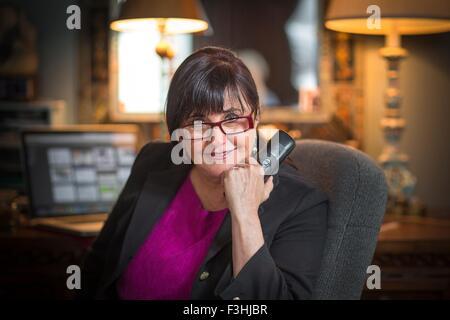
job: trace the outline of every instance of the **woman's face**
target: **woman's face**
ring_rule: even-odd
[[[251,156],[251,152],[256,141],[256,128],[258,123],[252,115],[253,123],[253,128],[249,129],[244,132],[232,134],[224,134],[218,125],[211,128],[209,138],[189,140],[185,141],[190,154],[189,155],[196,168],[202,171],[202,173],[212,178],[220,178],[222,173],[238,163],[244,163]],[[250,107],[245,105],[243,111],[238,103],[234,103],[226,97],[224,99],[224,108],[222,113],[216,113],[203,116],[192,115],[186,123],[187,124],[197,121],[210,122],[216,122],[250,115],[251,111]],[[226,132],[239,132],[237,122],[231,122],[222,126]],[[247,120],[241,119],[239,125],[247,122]],[[193,130],[199,130],[198,128]]]

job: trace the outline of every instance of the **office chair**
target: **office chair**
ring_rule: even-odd
[[[291,157],[297,165],[301,175],[304,180],[327,194],[329,199],[328,226],[327,238],[321,268],[312,299],[359,299],[367,278],[367,268],[371,263],[376,246],[377,238],[385,211],[387,196],[387,187],[383,171],[378,167],[376,163],[365,154],[355,149],[337,143],[307,139],[297,141]]]

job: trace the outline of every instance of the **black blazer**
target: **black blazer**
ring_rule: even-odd
[[[191,299],[306,299],[310,298],[318,273],[325,241],[328,201],[324,194],[301,181],[295,169],[288,165],[282,163],[278,174],[274,176],[274,188],[268,200],[261,204],[258,211],[264,236],[265,243],[250,259],[234,280],[232,274],[231,215],[227,214],[209,249],[206,257],[198,271],[191,293]],[[109,299],[117,299],[116,282],[140,246],[145,240],[175,195],[179,187],[186,177],[192,165],[174,165],[169,157],[174,143],[147,143],[139,153],[133,166],[130,176],[101,232],[95,241],[83,264],[81,276],[82,284],[80,293],[82,298]]]

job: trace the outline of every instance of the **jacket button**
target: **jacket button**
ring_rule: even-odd
[[[236,296],[238,297],[233,297],[233,300],[240,300],[240,297]]]
[[[205,271],[203,272],[202,272],[200,276],[200,280],[202,280],[202,281],[207,279],[209,276],[210,275],[209,272]]]

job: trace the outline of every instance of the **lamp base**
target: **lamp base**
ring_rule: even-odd
[[[406,126],[406,122],[401,113],[401,98],[399,86],[399,69],[400,61],[408,56],[408,52],[400,46],[400,37],[395,31],[387,36],[386,41],[386,47],[380,49],[380,55],[386,60],[387,66],[387,87],[385,93],[385,105],[384,116],[380,123],[384,134],[384,148],[378,160],[385,173],[388,186],[389,197],[387,207],[387,212],[404,215],[420,215],[424,213],[424,205],[414,196],[414,192],[417,180],[408,168],[408,156],[404,153],[400,151],[400,142],[402,134]]]
[[[397,161],[388,161],[385,157],[382,161],[381,158],[388,156],[387,154],[383,154],[380,158],[380,164],[383,169],[385,174],[389,192],[388,195],[387,212],[396,215],[424,215],[425,211],[425,208],[423,204],[418,198],[414,196],[414,192],[417,180],[407,167],[407,162],[399,159],[406,160],[401,157],[397,157]]]

